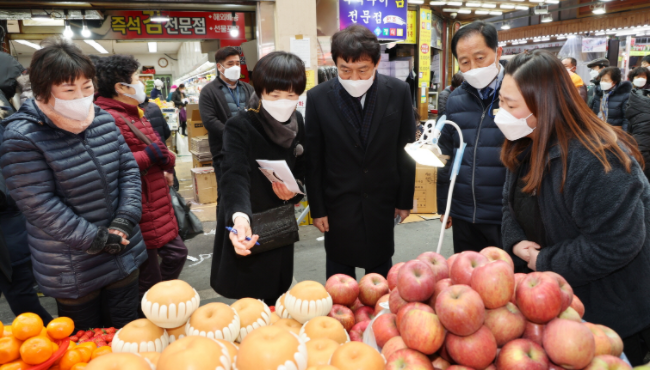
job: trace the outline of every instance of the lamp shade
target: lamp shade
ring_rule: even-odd
[[[444,167],[449,156],[443,155],[438,145],[430,144],[423,144],[416,142],[407,144],[405,147],[406,152],[419,164],[426,166],[439,167]]]

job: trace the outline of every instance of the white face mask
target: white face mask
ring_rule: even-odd
[[[376,70],[371,74],[373,75],[367,80],[343,80],[340,76],[338,77],[339,81],[346,91],[353,97],[357,98],[362,96],[369,90],[373,83]]]
[[[572,69],[571,68],[567,68],[567,70],[569,73],[569,74],[573,73]]]
[[[88,96],[83,98],[68,100],[59,99],[53,96],[54,100],[54,110],[64,116],[71,119],[75,120],[82,121],[86,120],[89,114],[90,108],[93,105],[94,95],[92,94]]]
[[[223,74],[225,78],[231,81],[236,81],[240,79],[241,69],[241,67],[236,65],[229,68],[225,68],[227,67],[223,66],[224,70]]]
[[[139,103],[137,104],[141,104],[145,101],[146,97],[145,87],[143,83],[141,82],[136,83],[138,84],[133,84],[121,83],[122,85],[131,87],[135,89],[136,93],[132,94],[122,93],[124,95],[130,97],[134,99]]]
[[[590,77],[593,79],[597,77],[598,77],[599,73],[600,72],[592,69],[589,73],[590,73]]]
[[[288,121],[292,115],[295,110],[298,103],[298,100],[281,99],[273,101],[262,99],[262,105],[265,110],[275,119],[279,122],[283,123]]]
[[[472,69],[466,72],[462,73],[466,81],[473,87],[479,91],[487,86],[495,79],[499,72],[497,57],[495,54],[495,63],[485,67]]]
[[[639,87],[643,87],[646,85],[647,81],[647,79],[643,78],[635,78],[633,82],[634,86]]]
[[[607,91],[611,89],[613,84],[610,82],[605,82],[601,81],[600,84],[601,90],[603,91]]]
[[[527,136],[533,132],[535,128],[531,128],[527,123],[527,119],[533,115],[532,113],[525,118],[517,118],[505,109],[501,108],[494,119],[495,123],[509,141],[514,141]]]

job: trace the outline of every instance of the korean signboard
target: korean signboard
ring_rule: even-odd
[[[418,52],[419,58],[419,69],[418,74],[421,93],[420,95],[422,104],[427,102],[429,82],[430,82],[431,53],[431,27],[432,13],[430,9],[421,8],[420,11],[419,23],[420,29],[419,48]]]
[[[417,18],[417,11],[409,10],[407,14],[407,28],[406,39],[400,43],[407,44],[417,44],[417,27],[418,23]]]
[[[379,39],[386,40],[405,40],[407,37],[407,0],[339,0],[339,7],[340,29],[343,29],[353,24],[359,24],[371,30]]]
[[[245,38],[245,21],[243,13],[222,12],[209,12],[171,11],[164,14],[170,20],[158,23],[150,20],[154,12],[150,11],[108,11],[102,27],[91,29],[96,38],[120,40],[125,39],[239,39]],[[234,37],[230,34],[233,29],[239,31],[238,36]]]
[[[582,53],[601,52],[607,52],[607,40],[606,36],[601,38],[582,38]]]

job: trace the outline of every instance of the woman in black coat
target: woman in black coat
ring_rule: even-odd
[[[633,85],[627,81],[622,81],[622,77],[620,69],[616,67],[609,67],[601,70],[598,77],[599,84],[595,89],[594,97],[589,108],[600,118],[613,126],[621,126],[627,132],[629,123],[625,115],[625,108]]]
[[[624,340],[626,355],[634,366],[642,364],[650,344],[642,339],[650,337],[650,296],[647,291],[650,281],[650,185],[641,170],[642,158],[632,138],[619,129],[606,124],[580,102],[579,94],[559,60],[548,52],[537,50],[531,53],[520,54],[509,62],[500,92],[500,110],[495,121],[508,139],[502,149],[501,159],[509,171],[504,188],[502,229],[504,249],[512,255],[517,270],[553,271],[564,277],[586,308],[584,317],[586,321],[607,326],[615,330]]]
[[[281,183],[271,183],[260,170],[256,160],[285,160],[299,185],[304,181],[305,168],[303,151],[304,124],[301,114],[295,110],[300,95],[304,92],[306,84],[304,64],[297,56],[283,52],[275,52],[267,55],[256,64],[256,73],[252,76],[256,92],[250,105],[257,107],[228,120],[224,133],[222,173],[219,183],[222,202],[219,206],[210,286],[218,293],[228,298],[240,298],[249,297],[261,299],[271,305],[290,288],[293,275],[293,244],[257,254],[252,254],[259,236],[252,234],[250,222],[254,214],[269,210],[289,203],[296,204],[302,199],[302,195],[291,192]],[[237,234],[226,231],[226,227],[232,227],[237,230]]]
[[[650,84],[647,82],[650,81],[650,71],[644,67],[639,67],[631,71],[628,77],[633,82],[634,88],[630,95],[625,113],[629,123],[628,130],[636,140],[640,150],[644,158],[646,165],[644,172],[649,179],[650,177]]]

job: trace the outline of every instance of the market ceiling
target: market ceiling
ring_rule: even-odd
[[[430,2],[431,8],[447,17],[452,17],[456,14],[455,19],[462,23],[494,17],[513,12],[517,12],[540,6],[555,5],[571,0],[485,0],[435,0]]]
[[[256,4],[262,0],[237,1],[229,0],[160,0],[150,1],[133,0],[129,1],[119,0],[102,0],[98,1],[78,0],[57,1],[39,0],[0,0],[0,8],[25,9],[52,8],[83,9],[101,9],[108,10],[112,9],[129,10],[169,10],[222,11],[256,11]],[[274,0],[263,0],[266,1],[276,1]]]

